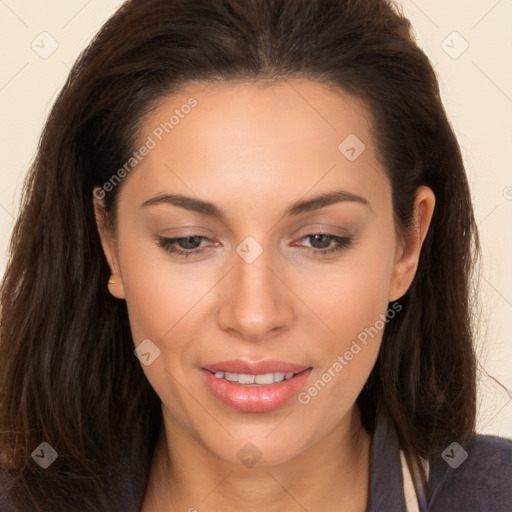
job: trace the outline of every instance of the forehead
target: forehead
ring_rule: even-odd
[[[278,146],[284,142],[303,141],[321,138],[328,144],[332,143],[337,150],[338,140],[352,132],[370,144],[371,116],[363,101],[333,87],[314,81],[302,79],[287,79],[278,81],[234,81],[215,83],[194,83],[184,86],[177,92],[161,99],[142,125],[141,135],[153,134],[160,141],[168,135],[185,139],[192,131],[198,145],[219,146],[219,142],[233,145],[251,143]],[[171,130],[165,130],[165,122],[172,124]]]
[[[269,202],[277,190],[289,194],[291,200],[305,195],[310,190],[314,193],[341,186],[354,193],[378,195],[386,178],[376,155],[371,128],[371,115],[361,100],[318,82],[299,79],[289,79],[276,82],[259,83],[251,82],[191,83],[161,100],[158,105],[144,120],[140,127],[137,147],[151,146],[137,165],[137,170],[130,178],[132,191],[140,196],[154,195],[175,187],[202,197],[244,195],[255,205],[259,200]]]

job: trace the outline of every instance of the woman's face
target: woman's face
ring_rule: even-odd
[[[410,250],[399,242],[393,222],[391,188],[377,157],[370,131],[370,117],[361,102],[311,81],[289,80],[262,87],[253,83],[191,84],[167,99],[143,121],[137,148],[120,190],[115,243],[102,231],[102,241],[114,275],[109,289],[115,296],[126,299],[133,336],[145,374],[162,401],[166,424],[223,460],[239,463],[247,454],[271,465],[298,456],[345,421],[376,360],[386,319],[402,314],[397,310],[388,311],[388,301],[402,296],[413,277],[419,251],[418,243]]]

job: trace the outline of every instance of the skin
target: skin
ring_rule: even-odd
[[[373,325],[388,309],[388,302],[402,296],[411,284],[435,205],[432,190],[421,186],[415,197],[415,227],[409,238],[402,239],[393,223],[391,187],[377,156],[371,132],[371,117],[362,102],[313,81],[295,79],[264,85],[254,83],[190,84],[167,98],[145,118],[140,130],[140,143],[192,96],[199,104],[156,146],[122,182],[118,206],[118,222],[115,234],[107,228],[100,198],[94,200],[102,244],[112,272],[110,291],[117,298],[126,300],[135,346],[148,337],[160,348],[160,356],[142,369],[162,401],[164,424],[155,454],[142,510],[260,511],[339,510],[363,512],[367,506],[371,438],[362,426],[356,400],[376,360],[382,337],[382,330],[306,405],[293,398],[275,411],[251,414],[230,409],[211,395],[198,371],[203,365],[229,359],[280,360],[313,367],[304,390],[310,388],[365,329]],[[147,200],[165,193],[182,194],[213,202],[226,213],[223,221],[167,203],[140,207]],[[295,216],[282,216],[292,202],[343,189],[366,199],[368,205],[353,201],[343,201]],[[204,236],[208,239],[181,248],[207,247],[205,253],[185,258],[167,252],[156,241],[157,235],[171,237]],[[355,161],[348,160],[337,147],[350,134],[356,134],[367,148]],[[264,250],[254,262],[248,264],[235,250],[248,235],[254,238]],[[311,252],[336,246],[336,240],[318,241],[306,235],[318,233],[353,238],[352,243],[339,251],[324,255]],[[261,453],[261,460],[250,469],[240,462],[236,454],[249,440]]]

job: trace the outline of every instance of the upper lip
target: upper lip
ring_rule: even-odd
[[[257,361],[239,360],[230,360],[216,363],[203,366],[204,369],[214,373],[218,371],[242,374],[255,375],[280,372],[285,373],[298,373],[311,367],[308,366],[293,364],[288,362],[273,360]]]

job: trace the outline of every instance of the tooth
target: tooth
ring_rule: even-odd
[[[235,382],[244,385],[251,385],[255,384],[264,385],[269,385],[290,379],[296,374],[293,372],[278,372],[256,375],[240,374],[229,372],[218,371],[213,374],[218,378],[222,378],[231,382]]]
[[[266,385],[275,383],[274,382],[274,374],[272,373],[266,373],[268,374],[258,375],[255,378],[255,383],[258,384],[262,384]]]
[[[255,380],[255,375],[241,374],[239,374],[238,377],[238,382],[241,384],[254,384]]]

